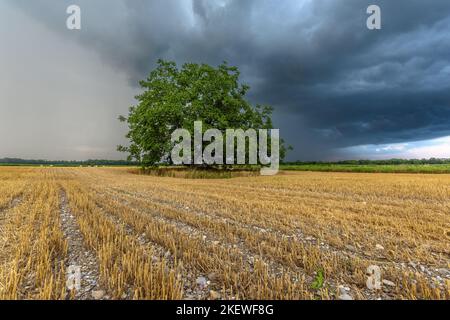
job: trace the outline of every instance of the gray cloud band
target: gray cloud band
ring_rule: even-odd
[[[190,61],[217,64],[224,60],[241,68],[244,81],[252,85],[251,100],[274,105],[275,126],[283,129],[284,139],[295,148],[288,159],[326,159],[333,156],[335,149],[361,144],[378,144],[435,138],[450,134],[450,73],[448,69],[450,47],[450,2],[446,0],[435,0],[428,2],[421,0],[358,0],[338,1],[328,0],[306,1],[242,1],[238,0],[220,1],[150,1],[138,0],[134,1],[78,0],[77,4],[83,8],[83,30],[74,38],[82,45],[97,51],[105,61],[126,72],[133,84],[145,77],[153,67],[157,58],[173,59],[179,63]],[[33,1],[15,0],[10,2],[57,31],[66,32],[63,13],[73,1],[59,1],[47,0]],[[375,33],[366,27],[367,7],[373,3],[383,9],[383,28]]]

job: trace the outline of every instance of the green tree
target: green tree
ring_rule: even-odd
[[[117,150],[129,153],[128,160],[136,160],[144,166],[152,166],[163,161],[171,163],[170,152],[173,146],[171,142],[171,133],[178,128],[183,128],[189,130],[193,136],[194,128],[194,121],[202,121],[204,131],[210,128],[220,129],[224,133],[227,128],[253,129],[273,129],[271,118],[272,110],[270,106],[252,106],[245,98],[250,86],[239,84],[239,68],[228,66],[225,62],[216,68],[205,64],[186,63],[179,70],[174,62],[159,60],[157,68],[152,71],[147,79],[139,83],[144,92],[136,96],[138,105],[130,107],[128,117],[120,116],[119,120],[128,123],[129,131],[126,136],[130,141],[129,147],[119,146]],[[280,154],[283,158],[286,150],[282,142]]]

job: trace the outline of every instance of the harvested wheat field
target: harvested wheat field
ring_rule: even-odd
[[[449,299],[450,291],[450,175],[434,175],[285,172],[275,177],[246,177],[204,180],[137,175],[124,168],[20,168],[0,168],[0,299],[425,299]],[[80,267],[81,287],[70,291],[66,285],[67,273],[74,266]],[[367,288],[368,266],[379,266],[381,288]]]

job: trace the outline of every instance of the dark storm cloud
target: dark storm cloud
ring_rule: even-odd
[[[42,23],[100,54],[104,61],[128,74],[130,83],[134,85],[148,74],[158,58],[172,59],[180,63],[190,61],[217,64],[225,60],[240,67],[244,81],[251,85],[251,101],[274,106],[276,123],[286,140],[296,148],[291,158],[313,159],[333,157],[333,149],[361,144],[378,144],[427,139],[450,135],[450,2],[446,0],[405,0],[401,1],[351,0],[286,0],[282,1],[254,0],[187,0],[151,1],[139,0],[93,1],[15,0],[11,2]],[[82,8],[83,28],[78,34],[65,30],[65,7],[75,2]],[[366,8],[371,4],[378,4],[382,11],[382,30],[372,32],[366,28]]]

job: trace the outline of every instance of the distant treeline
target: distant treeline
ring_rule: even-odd
[[[304,162],[300,161],[292,162],[285,162],[282,164],[289,165],[312,165],[317,164],[317,165],[321,164],[326,165],[330,164],[343,165],[402,165],[407,164],[411,165],[438,164],[450,164],[450,159],[446,158],[431,158],[429,159],[399,159],[377,160],[348,160],[333,162],[328,162],[312,161]]]
[[[121,160],[95,160],[75,161],[53,160],[32,160],[13,158],[4,158],[0,160],[0,165],[38,165],[51,166],[49,165],[58,166],[135,166],[139,164],[131,161]]]
[[[0,165],[42,165],[47,166],[51,165],[58,166],[139,166],[139,163],[135,161],[119,160],[111,160],[97,159],[81,161],[50,160],[23,159],[17,158],[0,158]],[[332,162],[316,161],[306,161],[283,162],[282,164],[286,166],[293,165],[415,165],[438,164],[450,164],[450,158],[431,158],[429,159],[399,159],[377,160],[348,160]]]

